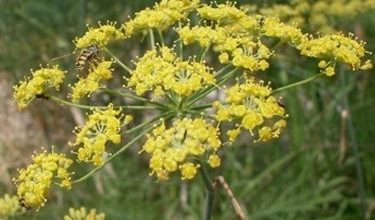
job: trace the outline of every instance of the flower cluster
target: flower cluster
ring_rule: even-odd
[[[15,215],[20,208],[18,198],[17,196],[11,196],[7,194],[6,194],[1,198],[0,199],[0,219],[6,220],[7,219],[10,217]]]
[[[105,214],[103,213],[97,214],[95,209],[91,209],[89,210],[91,211],[87,212],[86,208],[82,207],[80,209],[76,209],[70,208],[69,210],[69,214],[68,214],[64,216],[64,220],[104,220],[105,218]]]
[[[268,69],[269,65],[267,61],[272,54],[271,50],[258,39],[259,23],[257,18],[246,15],[246,13],[239,9],[231,5],[225,4],[219,4],[216,8],[206,5],[196,10],[203,19],[217,22],[215,26],[195,26],[193,27],[185,26],[178,30],[178,33],[185,45],[191,44],[197,42],[203,47],[213,46],[213,50],[219,53],[219,61],[222,63],[227,63],[232,62],[233,66],[240,67],[253,71]]]
[[[211,167],[218,167],[220,164],[220,157],[216,154],[221,145],[218,135],[218,130],[203,119],[191,119],[185,118],[183,119],[179,119],[174,122],[171,128],[167,128],[164,123],[153,130],[151,134],[149,134],[142,150],[151,155],[150,163],[149,165],[152,170],[152,175],[156,175],[159,180],[168,180],[170,173],[180,170],[182,179],[192,179],[196,174],[200,166],[196,161],[204,157],[208,156],[207,161]]]
[[[33,78],[28,78],[20,82],[19,86],[14,86],[14,97],[17,102],[19,108],[22,109],[26,107],[37,95],[43,95],[50,88],[54,88],[58,90],[63,81],[65,77],[65,71],[60,70],[57,65],[50,68],[42,68],[38,70],[32,72]]]
[[[100,23],[98,28],[90,28],[89,26],[89,30],[81,37],[74,40],[77,49],[85,48],[90,46],[92,45],[96,45],[100,47],[103,47],[112,42],[115,41],[123,39],[125,37],[123,33],[115,27],[116,23],[113,23],[109,22],[105,25],[101,25]]]
[[[153,91],[156,96],[160,96],[167,92],[174,92],[182,96],[188,96],[200,89],[204,86],[214,84],[215,80],[214,75],[210,72],[210,68],[205,65],[204,63],[192,61],[183,61],[178,58],[171,48],[162,47],[157,50],[150,50],[142,57],[139,60],[136,64],[136,68],[132,73],[127,86],[135,89],[136,94],[141,95],[148,91]]]
[[[137,13],[135,17],[124,24],[123,27],[125,35],[129,37],[138,32],[151,29],[156,29],[162,31],[166,29],[178,21],[186,18],[190,11],[194,9],[198,6],[199,0],[162,0],[161,2],[156,4],[152,9],[148,8]]]
[[[308,38],[306,34],[302,33],[301,29],[300,29],[294,25],[289,25],[281,22],[278,18],[272,17],[263,17],[263,21],[260,28],[262,35],[268,37],[272,37],[280,39],[282,42],[286,42],[289,43],[299,49],[301,48],[301,45],[308,41]]]
[[[309,40],[305,42],[302,46],[301,54],[306,56],[320,58],[325,59],[319,63],[319,67],[324,70],[323,71],[326,75],[330,76],[334,75],[334,68],[337,61],[340,61],[347,64],[351,66],[353,70],[362,69],[371,69],[372,67],[370,60],[364,62],[360,59],[365,56],[364,42],[359,42],[353,39],[348,38],[344,36],[336,34],[326,35],[319,38]]]
[[[238,83],[226,90],[225,105],[217,101],[214,103],[214,107],[217,111],[215,116],[218,121],[233,121],[238,122],[235,128],[228,131],[229,140],[233,142],[239,134],[241,128],[248,130],[252,135],[255,128],[258,131],[258,139],[255,141],[266,141],[272,138],[277,138],[279,135],[282,128],[286,126],[286,121],[282,118],[286,117],[284,109],[271,94],[272,90],[268,86],[264,86],[262,82],[256,82],[254,78],[246,79],[246,82],[242,84]]]
[[[39,208],[44,205],[50,187],[52,183],[57,181],[58,185],[64,188],[71,188],[71,174],[68,170],[71,165],[73,161],[67,158],[65,154],[51,153],[47,153],[47,150],[42,153],[33,155],[32,159],[33,163],[29,165],[26,169],[19,169],[19,175],[14,181],[17,186],[17,194],[23,206],[30,207],[30,208],[34,207]]]
[[[112,70],[111,66],[113,63],[112,61],[103,61],[105,60],[102,61],[96,65],[91,65],[89,71],[89,72],[86,77],[80,77],[79,81],[73,86],[72,85],[72,90],[71,97],[73,102],[78,102],[82,97],[89,96],[94,92],[100,87],[103,80],[107,80],[112,78],[112,74],[113,68]]]
[[[298,0],[288,1],[288,4],[277,4],[270,6],[259,8],[260,13],[266,16],[276,16],[289,23],[295,23],[306,28],[314,30],[318,30],[325,33],[334,31],[332,21],[336,21],[346,19],[351,19],[367,11],[375,8],[375,2],[372,0],[348,0],[344,1],[340,0],[320,0],[314,1]]]
[[[232,63],[234,66],[243,68],[251,71],[266,70],[269,66],[268,60],[272,54],[272,50],[267,45],[262,42],[262,38],[275,38],[284,43],[288,43],[298,49],[302,55],[323,59],[323,62],[319,62],[319,67],[329,76],[334,74],[336,61],[340,61],[349,65],[355,70],[360,69],[364,70],[372,68],[370,60],[363,61],[365,54],[364,43],[352,38],[337,34],[327,35],[321,37],[315,38],[304,33],[298,27],[281,22],[280,19],[273,17],[265,17],[258,15],[248,15],[243,11],[230,4],[220,4],[215,7],[206,5],[196,10],[203,19],[216,22],[216,25],[206,26],[195,26],[193,27],[185,26],[178,30],[179,35],[184,44],[191,44],[197,42],[203,47],[213,46],[213,50],[219,53],[219,61],[222,63]]]
[[[125,116],[121,113],[121,109],[115,110],[111,104],[105,109],[94,109],[92,113],[88,117],[87,122],[82,126],[75,128],[76,140],[72,143],[68,143],[73,147],[83,145],[77,150],[78,160],[92,163],[97,166],[103,163],[106,147],[107,142],[110,141],[115,144],[119,144],[121,141],[121,136],[120,131],[122,126],[128,125],[133,118],[129,115]]]

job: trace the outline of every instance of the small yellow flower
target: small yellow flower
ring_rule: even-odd
[[[187,17],[190,11],[197,7],[199,3],[199,0],[163,0],[159,3],[156,3],[152,9],[148,8],[137,13],[134,18],[124,23],[123,28],[126,36],[129,37],[137,33],[145,30],[147,31],[150,29],[156,29],[162,31],[174,24],[174,23]]]
[[[32,160],[34,162],[25,169],[18,169],[19,175],[14,181],[17,187],[17,194],[20,199],[25,206],[39,208],[45,204],[47,197],[49,189],[52,183],[57,181],[57,182],[61,187],[70,189],[71,185],[71,174],[67,169],[72,165],[73,161],[67,158],[65,154],[51,153],[47,153],[47,150],[42,153],[33,155]]]
[[[211,73],[211,69],[201,62],[189,61],[183,61],[178,58],[171,48],[162,47],[157,50],[148,51],[136,64],[136,68],[132,73],[127,86],[135,89],[135,92],[139,95],[141,95],[148,91],[153,91],[156,96],[160,96],[169,91],[172,91],[182,96],[188,96],[197,91],[206,85],[212,85],[215,81],[214,75]]]
[[[14,97],[17,102],[19,108],[22,109],[26,107],[35,97],[37,95],[42,95],[48,92],[48,89],[55,88],[57,91],[64,80],[66,71],[61,71],[57,65],[50,68],[42,68],[38,70],[32,72],[32,78],[27,78],[23,81],[21,81],[19,85],[14,87]]]
[[[17,196],[11,196],[7,194],[6,194],[1,198],[0,199],[0,219],[5,220],[15,215],[20,209],[18,198]]]
[[[89,210],[91,211],[87,212],[86,208],[82,207],[79,209],[69,208],[69,214],[68,214],[64,216],[64,220],[104,220],[105,218],[105,214],[103,213],[97,214],[95,209],[91,209]]]
[[[112,74],[113,68],[112,70],[111,66],[113,63],[112,61],[104,61],[103,59],[103,61],[98,64],[99,65],[91,66],[88,74],[84,79],[83,77],[79,79],[79,80],[76,84],[72,86],[72,90],[71,97],[73,102],[78,102],[82,97],[89,96],[94,92],[100,87],[103,80],[107,80],[111,78],[112,78]]]
[[[213,168],[219,167],[221,164],[221,158],[216,154],[212,154],[214,155],[210,155],[208,161],[209,165]]]
[[[181,171],[181,179],[184,180],[189,180],[195,177],[196,174],[198,169],[200,166],[199,164],[195,164],[190,162],[189,162],[182,164],[179,168]]]
[[[258,134],[259,138],[254,141],[265,141],[279,136],[280,131],[286,124],[284,119],[285,125],[278,121],[274,122],[273,121],[278,118],[283,118],[287,117],[284,109],[271,94],[271,88],[267,86],[264,86],[262,82],[256,82],[254,78],[246,79],[246,82],[242,84],[238,83],[226,90],[225,104],[221,104],[219,101],[215,102],[213,106],[216,111],[216,115],[215,116],[218,121],[233,121],[240,124],[233,129],[228,130],[227,134],[230,142],[234,142],[240,133],[242,128],[246,129],[253,135],[253,129],[259,129]],[[268,126],[265,124],[271,124]],[[268,128],[270,126],[273,128]]]
[[[227,131],[227,135],[229,139],[230,142],[234,142],[237,138],[241,131],[241,129],[239,128],[235,128],[237,129],[232,129]]]
[[[100,47],[103,47],[110,43],[114,41],[120,40],[125,38],[124,34],[114,26],[117,24],[114,22],[107,22],[107,24],[102,26],[99,22],[99,27],[97,28],[93,28],[89,27],[87,32],[81,37],[74,40],[75,46],[79,49],[88,47],[92,45],[96,45]]]
[[[152,170],[151,175],[156,175],[159,180],[167,180],[170,174],[180,169],[182,179],[192,179],[196,174],[199,166],[193,158],[200,157],[205,157],[206,154],[209,157],[207,161],[211,167],[216,167],[220,165],[219,159],[216,153],[221,145],[218,135],[217,129],[211,125],[207,123],[202,119],[193,119],[184,118],[175,121],[171,128],[167,129],[164,123],[156,128],[148,135],[147,140],[143,146],[142,150],[151,155],[150,163],[149,165]]]
[[[131,120],[131,116],[127,115],[122,122],[123,115],[121,113],[121,109],[115,110],[111,104],[105,109],[94,109],[92,113],[89,115],[86,124],[75,129],[76,138],[75,142],[68,144],[71,146],[78,146],[82,145],[78,150],[78,160],[92,163],[97,166],[103,163],[103,158],[105,153],[106,143],[110,141],[115,144],[119,144],[121,141],[121,135],[120,133],[121,127],[127,125]]]

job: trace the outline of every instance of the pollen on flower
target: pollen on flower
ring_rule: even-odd
[[[260,129],[258,133],[259,139],[254,141],[266,141],[273,138],[278,138],[280,131],[286,124],[285,120],[283,120],[284,124],[279,121],[287,116],[284,109],[271,94],[272,89],[268,86],[264,86],[262,82],[256,82],[254,78],[248,78],[245,83],[238,83],[226,90],[225,104],[221,104],[220,102],[215,102],[213,106],[217,112],[215,116],[218,121],[227,121],[229,122],[233,121],[240,124],[233,129],[228,130],[227,134],[230,142],[233,142],[238,136],[242,128],[248,130],[252,136],[255,129]]]
[[[106,148],[106,144],[110,141],[115,144],[119,144],[121,141],[121,137],[120,133],[121,127],[126,125],[131,122],[131,117],[129,116],[122,120],[124,115],[121,113],[121,109],[115,110],[111,103],[107,108],[101,109],[95,108],[92,112],[88,117],[87,121],[84,125],[79,127],[75,129],[76,138],[74,142],[68,144],[73,147],[79,146],[77,152],[78,160],[81,161],[92,163],[96,166],[102,164]]]
[[[41,95],[47,92],[51,88],[55,88],[57,91],[64,80],[66,71],[61,71],[57,65],[55,66],[46,68],[42,68],[38,70],[32,72],[32,78],[26,78],[23,82],[22,80],[18,86],[14,86],[14,97],[18,105],[19,109],[23,109],[34,99],[36,95]]]
[[[70,177],[72,173],[68,171],[69,168],[73,162],[72,160],[67,158],[65,154],[51,153],[45,151],[42,153],[33,155],[32,159],[33,163],[28,166],[24,169],[18,170],[19,176],[13,180],[17,187],[17,194],[20,200],[25,206],[38,209],[44,205],[47,199],[47,196],[52,183],[57,182],[61,187],[70,189],[71,185],[71,177]]]
[[[82,97],[89,96],[94,92],[100,87],[103,80],[107,80],[112,78],[112,74],[113,68],[112,70],[111,65],[114,63],[111,61],[106,61],[102,60],[98,65],[92,65],[90,68],[89,72],[85,78],[83,77],[80,78],[79,81],[72,86],[72,92],[70,95],[72,99],[73,102],[78,102]]]
[[[107,22],[107,25],[101,25],[100,23],[98,28],[95,28],[89,27],[87,32],[81,37],[74,40],[75,46],[79,49],[88,47],[92,45],[97,45],[100,47],[106,46],[108,44],[114,41],[120,40],[125,38],[124,34],[114,26],[117,24],[114,22]]]
[[[64,216],[64,220],[104,220],[105,218],[105,214],[103,213],[97,213],[95,209],[90,209],[90,211],[88,212],[85,207],[80,207],[79,209],[69,208],[69,212],[68,214]]]
[[[6,194],[2,197],[0,197],[0,219],[7,219],[13,216],[18,212],[20,208],[18,198],[17,196],[11,196],[7,194]]]
[[[136,64],[136,67],[129,80],[127,86],[134,89],[137,94],[141,95],[148,91],[153,91],[156,96],[160,96],[169,91],[172,91],[182,96],[187,96],[207,85],[211,85],[215,83],[214,75],[211,73],[211,69],[201,62],[189,61],[183,61],[178,58],[171,48],[162,47],[157,50],[148,51],[144,56],[140,58]]]
[[[193,158],[199,157],[203,158],[208,156],[207,162],[213,167],[219,166],[220,164],[218,157],[216,153],[219,149],[221,145],[218,134],[219,134],[217,129],[202,119],[193,119],[183,118],[175,121],[171,128],[167,128],[164,123],[163,123],[152,131],[148,136],[142,150],[151,156],[149,165],[152,171],[150,175],[155,175],[160,180],[167,180],[171,174],[179,169],[181,172],[181,177],[183,180],[191,179],[196,175],[199,165]]]
[[[172,25],[176,22],[188,16],[189,12],[196,8],[199,4],[199,0],[163,0],[159,3],[156,3],[153,8],[147,8],[137,13],[134,18],[124,23],[122,27],[124,31],[126,36],[129,37],[136,33],[144,30],[155,29],[162,31],[166,29]]]

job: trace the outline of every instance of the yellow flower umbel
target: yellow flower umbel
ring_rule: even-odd
[[[86,208],[82,207],[80,209],[76,209],[72,208],[69,209],[69,214],[64,216],[64,220],[104,220],[105,218],[105,214],[103,213],[97,214],[95,209],[91,209],[89,210],[91,211],[87,212]]]
[[[196,8],[199,4],[199,0],[163,0],[159,3],[156,3],[152,9],[148,8],[137,13],[135,17],[124,24],[123,27],[125,35],[129,37],[138,32],[151,29],[156,29],[162,31],[166,29],[178,21],[186,18],[190,11]]]
[[[197,11],[201,18],[212,21],[215,21],[219,27],[222,27],[226,29],[227,33],[243,34],[247,34],[247,33],[256,31],[257,27],[258,27],[258,23],[256,17],[248,16],[245,11],[239,9],[232,3],[229,2],[225,4],[218,4],[216,7],[212,7],[212,5],[205,5],[197,9]]]
[[[124,39],[124,34],[114,26],[117,24],[115,23],[108,22],[106,25],[101,25],[100,23],[98,28],[90,28],[89,26],[89,30],[81,37],[74,40],[77,49],[85,48],[90,46],[92,45],[96,45],[100,47],[103,47],[112,42],[115,41],[119,40]]]
[[[105,109],[94,109],[92,113],[88,115],[88,119],[86,123],[82,126],[75,128],[76,139],[74,143],[69,143],[69,145],[74,146],[80,146],[77,152],[78,160],[86,162],[92,163],[97,166],[103,163],[104,156],[106,148],[106,144],[110,141],[115,144],[119,144],[121,141],[121,135],[120,133],[121,127],[127,125],[133,118],[128,114],[124,119],[121,113],[121,109],[115,110],[111,104]]]
[[[7,220],[8,218],[13,216],[18,212],[20,208],[18,198],[17,196],[11,196],[7,194],[6,194],[1,198],[0,199],[0,219],[3,220]]]
[[[34,99],[36,95],[42,95],[47,92],[48,89],[54,87],[57,91],[65,78],[65,71],[60,70],[57,65],[50,68],[42,68],[38,70],[32,72],[33,78],[27,78],[23,81],[21,81],[19,85],[14,87],[14,97],[20,109],[24,108]]]
[[[372,68],[371,64],[369,60],[363,62],[362,59],[365,55],[366,51],[364,48],[364,42],[358,42],[357,40],[346,37],[342,35],[334,34],[328,35],[318,38],[307,41],[300,47],[302,47],[301,54],[306,56],[320,58],[324,60],[319,63],[319,66],[322,70],[327,76],[331,76],[335,74],[334,69],[336,61],[340,61],[346,64],[350,65],[353,70]]]
[[[271,94],[272,89],[262,83],[258,83],[252,78],[246,80],[246,82],[242,84],[237,83],[237,84],[227,89],[226,92],[225,104],[222,104],[218,101],[214,103],[214,107],[217,111],[215,116],[218,121],[234,121],[237,123],[235,128],[227,132],[230,141],[233,142],[239,134],[241,128],[248,130],[253,135],[254,129],[258,130],[258,139],[255,141],[266,141],[270,139],[279,137],[280,131],[282,128],[286,126],[286,121],[282,118],[286,117],[284,109]]]
[[[19,175],[14,181],[17,186],[17,194],[22,205],[32,208],[34,207],[38,209],[45,204],[47,195],[52,183],[56,183],[61,187],[70,189],[71,185],[71,174],[67,169],[72,165],[73,161],[67,158],[65,154],[51,153],[47,153],[47,150],[42,153],[33,155],[32,160],[34,162],[25,169],[19,169]]]
[[[197,10],[200,16],[205,19],[216,22],[215,26],[196,26],[192,27],[186,26],[178,30],[178,34],[185,45],[191,44],[197,41],[203,48],[212,46],[214,51],[219,53],[219,59],[220,63],[231,63],[235,66],[244,68],[251,71],[266,70],[269,66],[268,60],[272,54],[271,50],[259,40],[258,36],[254,33],[259,29],[257,19],[253,17],[246,15],[246,13],[232,5],[226,4],[220,4],[215,8],[211,6],[205,6],[198,9]]]
[[[91,65],[90,68],[89,72],[85,79],[83,76],[79,80],[73,87],[72,85],[72,90],[71,97],[73,102],[78,102],[82,97],[89,96],[94,92],[101,86],[101,82],[104,80],[108,80],[108,79],[112,78],[112,74],[113,68],[112,70],[111,66],[113,62],[111,61],[102,61],[96,65]]]
[[[183,119],[179,119],[174,122],[171,128],[167,129],[164,123],[153,130],[151,134],[149,134],[142,150],[151,155],[150,163],[149,165],[152,170],[151,175],[156,175],[159,180],[165,180],[169,179],[169,175],[175,171],[180,170],[182,180],[191,179],[195,176],[200,166],[196,161],[200,158],[207,160],[207,161],[211,167],[218,167],[220,164],[220,157],[216,154],[221,145],[218,135],[218,130],[214,127],[206,122],[202,119],[191,119],[185,118]]]
[[[290,25],[282,23],[278,18],[272,17],[264,17],[263,19],[263,23],[260,28],[262,32],[262,36],[263,35],[267,37],[272,37],[280,39],[283,42],[292,44],[294,46],[299,49],[301,46],[301,44],[305,43],[308,39],[307,35],[303,33],[302,33],[301,29],[298,28],[294,25]]]
[[[178,58],[171,48],[162,47],[157,50],[152,50],[147,52],[136,64],[136,69],[131,74],[131,76],[128,82],[128,87],[134,88],[135,92],[139,95],[141,95],[148,91],[153,91],[156,96],[160,96],[167,92],[174,92],[182,96],[187,96],[207,85],[214,84],[215,80],[214,75],[210,72],[210,68],[205,65],[204,63],[192,61],[183,61]]]

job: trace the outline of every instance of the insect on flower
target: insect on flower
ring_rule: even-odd
[[[25,199],[21,197],[18,199],[18,200],[20,207],[24,208],[27,212],[29,210],[32,208],[25,203]]]
[[[77,70],[81,72],[88,68],[89,65],[94,64],[94,65],[98,63],[98,57],[99,49],[97,45],[92,45],[90,46],[85,48],[81,51],[76,60],[75,66]]]

